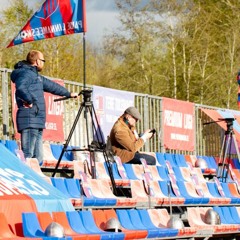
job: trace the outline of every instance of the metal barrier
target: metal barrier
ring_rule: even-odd
[[[142,132],[146,129],[156,128],[157,132],[151,141],[147,142],[142,151],[157,152],[165,152],[163,140],[162,117],[162,109],[161,105],[162,101],[161,97],[154,96],[143,94],[135,93],[135,105],[139,110],[143,117],[143,121],[138,123],[138,132]],[[217,109],[212,107],[195,104],[195,127],[196,131],[195,138],[195,151],[191,152],[171,150],[168,149],[168,152],[175,153],[219,156],[221,145],[221,139],[222,129],[216,124],[203,127],[203,122],[210,121],[209,117],[203,114],[200,109],[202,107],[213,109]],[[14,133],[12,117],[12,107],[10,81],[10,74],[12,70],[8,69],[0,68],[0,77],[1,75],[0,84],[1,88],[0,105],[1,114],[0,123],[0,139],[6,140],[7,139],[13,139]],[[65,137],[67,137],[78,112],[82,100],[81,97],[78,101],[72,101],[71,99],[64,101],[65,108],[64,117],[64,131]],[[78,146],[82,147],[86,146],[86,122],[84,118],[84,114],[82,114],[73,134],[70,144],[74,146]],[[67,89],[72,92],[80,92],[83,88],[83,84],[65,80],[64,82]],[[86,87],[92,88],[91,84]]]

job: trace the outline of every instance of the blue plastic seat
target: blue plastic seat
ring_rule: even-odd
[[[57,159],[59,159],[60,156],[62,151],[63,147],[62,145],[54,144],[50,144],[50,145],[52,152],[53,156]],[[64,153],[61,159],[61,160],[68,161],[72,161],[74,157],[73,158],[73,154],[72,151],[64,151]],[[69,145],[67,149],[71,150],[71,148]]]
[[[228,183],[223,183],[222,181],[221,185],[223,190],[226,197],[231,199],[231,202],[229,203],[234,204],[239,204],[240,202],[240,198],[234,197],[231,193],[228,186]]]
[[[155,238],[162,237],[162,233],[161,233],[160,229],[159,229],[154,226],[153,226],[150,228],[149,228],[143,224],[137,210],[133,209],[129,210],[123,210],[121,211],[126,211],[131,221],[134,228],[136,229],[143,230],[147,230],[148,232],[147,238]]]
[[[165,153],[164,155],[165,161],[169,161],[171,166],[173,167],[177,167],[178,166],[175,160],[175,158],[174,154],[169,153]]]
[[[80,211],[78,212],[81,218],[83,224],[86,229],[91,233],[97,234],[101,235],[101,239],[124,239],[125,237],[124,233],[118,232],[114,233],[106,232],[98,228],[95,222],[91,212],[89,211]]]
[[[139,227],[136,228],[133,224],[126,210],[124,209],[116,209],[116,213],[118,217],[118,219],[122,227],[126,229],[139,231],[141,230],[144,235],[144,232],[146,236],[144,237],[147,237],[148,233],[148,231],[144,228],[142,229]]]
[[[101,206],[102,203],[98,203],[98,202],[96,198],[89,198],[84,195],[83,194],[79,180],[80,179],[69,178],[65,178],[67,179],[64,179],[66,187],[68,191],[68,192],[72,198],[81,198],[83,202],[83,206],[90,206],[88,207],[98,206],[98,204]]]
[[[132,164],[123,164],[124,167],[128,177],[128,179],[135,180],[139,180],[135,174],[133,168],[132,169]]]
[[[226,220],[226,224],[238,224],[232,216],[231,212],[228,206],[221,206],[223,207],[218,207],[220,208],[223,215]]]
[[[162,166],[166,166],[164,155],[164,153],[158,152],[157,151],[156,156],[157,160],[160,165]]]
[[[229,204],[230,201],[227,201],[231,199],[224,197],[221,196],[218,190],[215,182],[207,182],[207,184],[209,191],[210,192],[212,196],[217,198],[222,199],[222,203],[220,204]]]
[[[164,181],[164,180],[162,181],[158,181],[158,183],[160,187],[162,192],[166,197],[170,197],[168,195],[170,194],[171,199],[172,198],[176,198],[177,196],[175,195],[171,186],[169,187],[170,182],[168,181]]]
[[[25,212],[27,213],[22,213],[22,221],[23,233],[25,237],[34,238],[40,238],[48,240],[67,240],[67,239],[71,240],[73,238],[71,237],[65,237],[61,238],[57,237],[50,237],[46,236],[44,231],[43,230],[40,225],[37,217],[35,212]]]
[[[170,180],[169,177],[166,166],[157,166],[157,168],[159,175],[161,178],[162,179],[168,181]]]
[[[238,212],[235,206],[232,206],[228,207],[228,208],[231,214],[231,217],[234,219],[235,223],[240,224],[240,217]]]
[[[233,165],[234,164],[233,168],[240,169],[240,163],[238,158],[233,158],[232,161]]]
[[[157,229],[159,230],[158,235],[158,237],[172,237],[177,236],[178,232],[178,230],[177,229],[165,228],[160,228],[155,226],[152,221],[149,215],[147,210],[145,209],[140,209],[135,211],[139,212],[138,213],[142,222],[147,229]]]
[[[186,160],[183,154],[174,154],[176,164],[180,167],[188,167]]]
[[[66,214],[69,224],[74,231],[80,234],[86,234],[91,235],[91,237],[90,239],[100,239],[100,235],[99,234],[95,234],[88,231],[84,226],[81,218],[77,211],[67,211]],[[95,238],[94,237],[95,235]]]
[[[179,181],[177,181],[177,183],[179,190],[181,194],[185,199],[185,204],[205,204],[209,202],[209,198],[199,197],[201,196],[197,197],[194,197],[189,194],[187,189],[184,183],[185,182]]]
[[[71,197],[66,187],[64,180],[64,178],[52,177],[51,176],[51,181],[54,187],[55,187],[59,190],[66,196],[69,198],[71,198]]]
[[[213,205],[213,210],[217,212],[219,215],[221,222],[221,224],[235,224],[234,220],[232,218],[230,213],[226,211],[222,211],[222,207],[214,206]]]
[[[173,170],[177,180],[180,181],[178,180],[183,181],[185,181],[185,179],[184,179],[182,174],[179,168],[180,167],[173,167]]]
[[[16,155],[16,150],[20,149],[19,148],[17,143],[16,140],[5,140],[5,147],[11,152],[15,155]]]

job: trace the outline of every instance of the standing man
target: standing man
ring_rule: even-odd
[[[79,95],[76,93],[70,93],[67,89],[60,85],[46,78],[39,74],[39,73],[43,68],[45,61],[43,53],[39,51],[35,50],[31,50],[28,54],[26,60],[21,61],[15,64],[14,69],[11,75],[11,79],[14,84],[15,82],[16,89],[15,96],[18,108],[16,120],[18,132],[21,134],[21,147],[24,154],[25,158],[30,158],[34,157],[38,159],[39,163],[42,163],[43,159],[43,149],[42,134],[45,127],[46,115],[46,110],[44,96],[44,92],[48,92],[56,95],[69,97],[76,97]]]
[[[153,136],[153,133],[149,129],[145,131],[143,135],[139,137],[136,131],[136,125],[137,121],[141,119],[141,116],[138,110],[134,107],[128,107],[124,112],[122,116],[117,120],[112,129],[110,133],[110,141],[112,146],[112,150],[115,155],[119,156],[122,162],[124,163],[141,164],[141,158],[145,159],[148,165],[156,165],[156,160],[153,156],[143,153],[139,153],[139,151],[143,146],[145,142]]]

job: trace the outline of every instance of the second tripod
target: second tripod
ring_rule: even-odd
[[[236,119],[232,118],[226,118],[224,119],[220,119],[220,121],[225,121],[227,125],[227,129],[225,132],[222,146],[219,160],[217,172],[217,176],[222,182],[226,182],[229,174],[229,167],[232,151],[233,143],[239,161],[240,159],[240,158],[238,146],[235,135],[233,129],[233,121]]]

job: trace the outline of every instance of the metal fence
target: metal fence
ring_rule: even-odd
[[[142,132],[146,129],[156,128],[157,132],[151,141],[148,141],[144,147],[143,151],[160,152],[165,152],[163,140],[162,115],[162,98],[160,97],[143,94],[135,93],[135,105],[139,110],[142,116],[143,120],[138,123],[138,132]],[[202,108],[217,109],[210,106],[202,106],[195,103],[195,149],[193,152],[179,151],[168,149],[168,152],[185,154],[206,155],[219,156],[221,149],[221,142],[223,131],[217,124],[213,124],[204,126],[202,122],[211,121],[209,117],[200,110]],[[10,79],[10,74],[12,70],[0,68],[0,83],[1,89],[0,104],[1,108],[0,129],[0,139],[6,140],[7,139],[13,139],[14,133],[13,122],[11,117],[12,115]],[[73,146],[87,147],[86,146],[88,142],[86,138],[87,134],[87,127],[92,124],[88,113],[83,112],[77,122],[72,135],[70,143]],[[80,110],[82,101],[82,97],[76,101],[68,100],[64,101],[64,130],[65,138],[67,138],[76,121],[76,117]],[[82,84],[64,80],[65,86],[70,92],[78,92],[80,93],[83,88]],[[93,87],[87,84],[87,88],[91,88]]]

